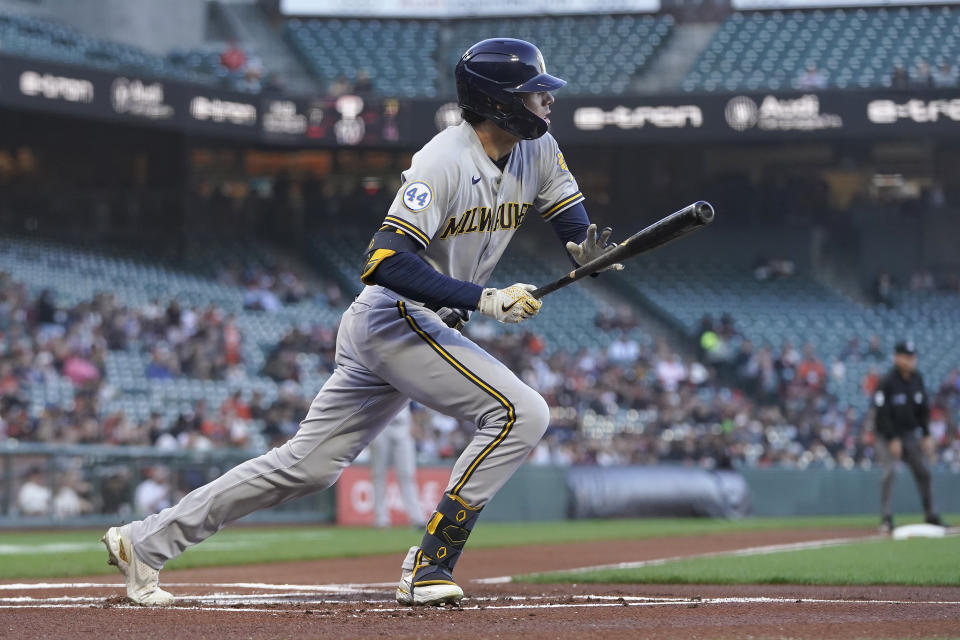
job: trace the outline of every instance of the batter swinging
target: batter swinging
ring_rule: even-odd
[[[447,490],[429,521],[421,543],[406,554],[397,591],[398,603],[412,605],[456,603],[464,596],[451,573],[482,509],[522,462],[547,429],[550,411],[542,397],[457,329],[473,310],[507,323],[518,323],[537,314],[542,303],[529,294],[535,287],[518,283],[503,289],[483,288],[510,240],[531,208],[552,224],[574,261],[581,265],[607,251],[608,230],[598,236],[582,205],[583,197],[553,137],[547,134],[552,93],[566,82],[548,74],[540,51],[528,42],[512,39],[490,39],[475,44],[463,55],[455,70],[458,99],[465,121],[438,134],[416,154],[382,226],[371,240],[361,278],[367,286],[343,315],[337,339],[336,368],[313,402],[296,435],[282,446],[242,464],[184,497],[178,504],[143,520],[109,529],[103,538],[111,561],[125,574],[128,597],[143,605],[170,605],[174,597],[159,587],[157,574],[167,561],[244,515],[332,486],[344,469],[409,400],[476,425],[475,436],[455,464]]]

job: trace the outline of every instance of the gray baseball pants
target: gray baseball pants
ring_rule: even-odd
[[[475,436],[454,465],[447,491],[474,507],[483,507],[520,465],[545,432],[550,414],[544,399],[496,359],[460,333],[446,326],[435,313],[380,287],[367,287],[342,316],[337,342],[335,370],[315,398],[297,433],[285,444],[233,468],[215,480],[189,493],[178,504],[132,524],[132,540],[141,559],[155,569],[244,515],[332,486],[343,471],[410,398],[438,412],[476,424]]]
[[[902,446],[902,456],[903,460],[911,470],[920,494],[923,508],[926,515],[934,513],[932,500],[931,475],[926,465],[920,442],[913,434],[907,434],[900,437]],[[881,493],[882,517],[892,517],[892,489],[895,476],[897,459],[889,453],[889,440],[883,436],[878,434],[877,439],[877,449],[883,470]]]

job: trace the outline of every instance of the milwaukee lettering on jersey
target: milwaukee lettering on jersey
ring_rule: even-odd
[[[470,233],[489,233],[502,230],[517,230],[520,226],[531,203],[525,203],[521,204],[512,202],[499,205],[495,213],[492,208],[484,207],[474,207],[465,211],[458,217],[450,217],[437,237],[440,239]]]

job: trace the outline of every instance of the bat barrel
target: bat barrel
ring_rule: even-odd
[[[715,216],[715,212],[711,204],[705,201],[698,201],[692,205],[695,217],[699,220],[701,224],[708,224],[712,222]]]

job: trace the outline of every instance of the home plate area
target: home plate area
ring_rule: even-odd
[[[140,637],[215,638],[236,637],[343,638],[366,637],[431,637],[430,629],[447,637],[492,638],[522,635],[536,638],[577,637],[596,632],[604,638],[774,637],[779,638],[950,637],[960,626],[960,588],[863,587],[812,587],[777,585],[702,586],[698,585],[582,585],[468,584],[462,606],[439,609],[399,607],[393,599],[394,584],[295,584],[260,582],[170,582],[164,584],[179,596],[176,605],[161,610],[131,605],[118,582],[0,584],[0,637],[61,637],[56,629],[75,628],[78,635],[100,638]]]
[[[98,640],[141,638],[199,640],[237,638],[511,638],[647,638],[921,638],[956,637],[960,624],[960,587],[746,585],[587,584],[527,584],[510,582],[509,575],[625,562],[656,563],[676,556],[759,553],[784,546],[837,545],[844,538],[863,540],[870,532],[853,530],[797,530],[697,536],[471,550],[457,567],[457,575],[466,595],[460,607],[412,608],[398,606],[394,599],[399,554],[228,567],[186,569],[162,572],[162,585],[178,597],[173,607],[154,609],[135,606],[126,599],[118,575],[0,584],[0,638],[62,638],[67,635]]]

